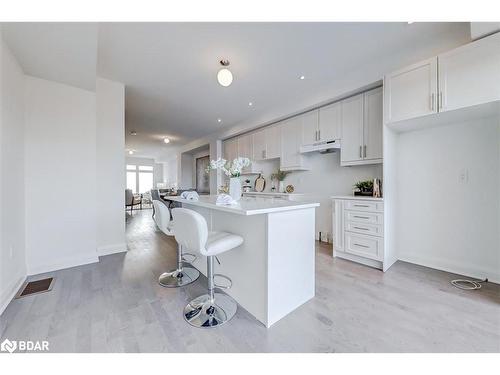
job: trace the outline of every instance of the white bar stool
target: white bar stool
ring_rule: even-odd
[[[237,308],[236,302],[230,297],[222,293],[215,293],[215,288],[227,289],[231,287],[232,282],[226,275],[214,274],[214,269],[213,260],[217,255],[235,248],[239,246],[243,243],[243,238],[237,235],[225,232],[208,232],[207,222],[202,215],[192,210],[181,208],[174,208],[172,212],[175,223],[175,237],[177,242],[181,244],[183,248],[193,251],[199,252],[207,257],[207,267],[208,293],[198,297],[191,301],[184,309],[184,318],[190,324],[196,327],[205,328],[209,328],[221,325],[228,321],[235,315]],[[228,287],[215,284],[214,277],[216,276],[227,279],[231,283]]]
[[[191,254],[186,254],[194,257],[191,261],[184,259],[183,254],[182,246],[178,243],[177,258],[177,269],[169,272],[166,272],[160,275],[159,280],[160,285],[171,288],[181,287],[190,284],[198,279],[200,274],[198,270],[192,267],[184,267],[183,262],[192,263],[196,257]],[[164,203],[157,200],[153,200],[154,211],[155,211],[153,219],[160,230],[168,236],[174,236],[173,226],[173,222],[170,218],[170,213],[168,208]]]

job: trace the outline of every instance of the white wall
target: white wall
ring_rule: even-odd
[[[178,167],[177,156],[175,155],[165,160],[164,164],[164,177],[165,183],[167,188],[172,188],[170,187],[178,186]]]
[[[398,224],[396,239],[399,259],[427,266],[479,278],[487,277],[493,281],[500,282],[500,241],[499,236],[500,216],[500,156],[500,122],[498,118],[482,120],[445,126],[402,134],[399,135],[397,143],[397,201],[396,220]],[[469,177],[467,183],[461,183],[459,176],[465,171]]]
[[[97,261],[96,244],[96,100],[95,93],[62,84],[27,76],[25,80],[25,183],[26,205],[26,249],[28,273],[33,274]]]
[[[124,85],[120,83],[98,78],[96,82],[96,157],[97,195],[96,199],[97,207],[97,226],[96,231],[97,251],[99,255],[103,255],[127,250],[125,236],[124,196],[125,176],[125,158],[123,153],[125,148],[124,119]]]
[[[25,246],[24,166],[24,106],[23,102],[24,90],[24,76],[20,66],[0,36],[0,149],[0,286],[0,315],[16,292],[26,277]],[[0,336],[3,328],[0,323]]]
[[[163,163],[159,163],[155,162],[153,167],[154,167],[153,171],[154,175],[153,177],[154,179],[154,187],[156,188],[158,183],[164,183],[164,168]]]
[[[180,165],[178,165],[178,172],[180,172],[179,185],[179,189],[190,189],[194,188],[194,180],[193,155],[190,153],[182,153],[178,161],[180,161]]]

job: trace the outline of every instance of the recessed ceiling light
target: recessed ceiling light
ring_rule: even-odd
[[[230,86],[233,80],[233,76],[231,72],[227,67],[230,64],[228,60],[223,59],[219,62],[223,68],[219,70],[219,71],[217,75],[217,79],[220,85],[225,87]]]
[[[305,78],[305,76],[303,75],[299,77],[300,80],[304,80]]]
[[[130,134],[132,136],[136,136],[137,134],[137,132],[135,131],[131,131]]]
[[[130,155],[134,154],[133,153],[133,150],[129,150],[128,153]]]
[[[248,104],[249,106],[253,106],[253,102],[249,102]]]
[[[164,138],[163,142],[164,140],[164,143],[168,144],[170,141],[170,139],[166,137],[167,138]]]
[[[219,118],[218,117],[217,122],[221,123],[223,121],[221,120],[223,119]]]

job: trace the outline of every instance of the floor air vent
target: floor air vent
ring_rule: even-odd
[[[53,285],[54,279],[52,278],[48,278],[44,279],[26,282],[17,294],[15,298],[19,298],[31,295],[47,292],[51,290]]]

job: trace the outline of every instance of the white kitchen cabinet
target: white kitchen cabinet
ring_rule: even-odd
[[[237,138],[230,138],[232,139],[225,140],[223,143],[223,158],[228,161],[231,161],[238,157],[238,142]]]
[[[359,161],[363,159],[363,116],[363,93],[346,99],[341,102],[342,108],[342,128],[341,151],[341,164],[349,162]]]
[[[324,107],[319,108],[318,135],[319,141],[326,141],[340,139],[341,137],[341,123],[342,119],[341,114],[341,102],[337,102]]]
[[[318,142],[339,139],[341,138],[341,102],[338,102],[301,115],[302,125],[302,145],[310,145]]]
[[[364,106],[363,110],[364,114],[363,129],[363,160],[381,160],[383,156],[383,93],[382,88],[367,91],[364,95]]]
[[[496,33],[419,63],[387,75],[384,80],[384,121],[398,131],[419,129],[425,126],[430,126],[488,116],[493,108],[492,103],[500,101],[500,33]]]
[[[302,140],[301,145],[309,145],[319,141],[319,110],[314,110],[300,115],[296,117],[300,119],[302,126],[301,124],[302,130]]]
[[[281,131],[279,125],[272,125],[274,126],[269,126],[252,134],[253,140],[253,160],[258,161],[267,160],[281,157],[280,156],[281,144]]]
[[[266,129],[262,129],[252,134],[253,140],[253,160],[265,160],[266,158],[267,146],[266,137],[266,133],[267,133]]]
[[[301,116],[297,116],[284,121],[281,125],[281,145],[280,168],[282,170],[288,171],[293,170],[306,170],[307,168],[304,156],[299,152],[302,139],[302,121]]]
[[[346,166],[367,164],[382,163],[383,137],[383,99],[382,88],[377,88],[341,101],[342,107],[341,120],[342,124],[341,155],[341,165]]]
[[[242,157],[249,158],[252,162],[253,158],[253,138],[252,134],[246,134],[238,137],[238,157]],[[253,163],[248,167],[243,168],[242,173],[252,173],[257,172],[258,169],[257,166]]]
[[[334,247],[333,256],[353,261],[381,269],[384,269],[384,227],[383,218],[384,204],[382,198],[376,198],[340,196],[333,198],[333,227]]]
[[[384,80],[385,98],[385,122],[395,122],[435,113],[438,111],[437,104],[437,57],[432,58],[415,64],[387,75]]]
[[[449,111],[457,109],[500,100],[500,32],[442,54],[438,55],[438,84],[439,112]]]
[[[252,136],[251,134],[248,134],[240,136],[237,138],[238,142],[238,156],[241,157],[245,157],[251,159],[253,158],[253,143]]]
[[[332,217],[333,227],[332,233],[333,235],[333,243],[334,241],[333,249],[333,253],[334,257],[336,256],[335,251],[344,251],[344,239],[343,220],[343,216],[344,200],[340,199],[334,199],[333,203],[334,209]]]
[[[272,159],[279,158],[281,154],[281,125],[279,124],[266,127],[266,159]]]

